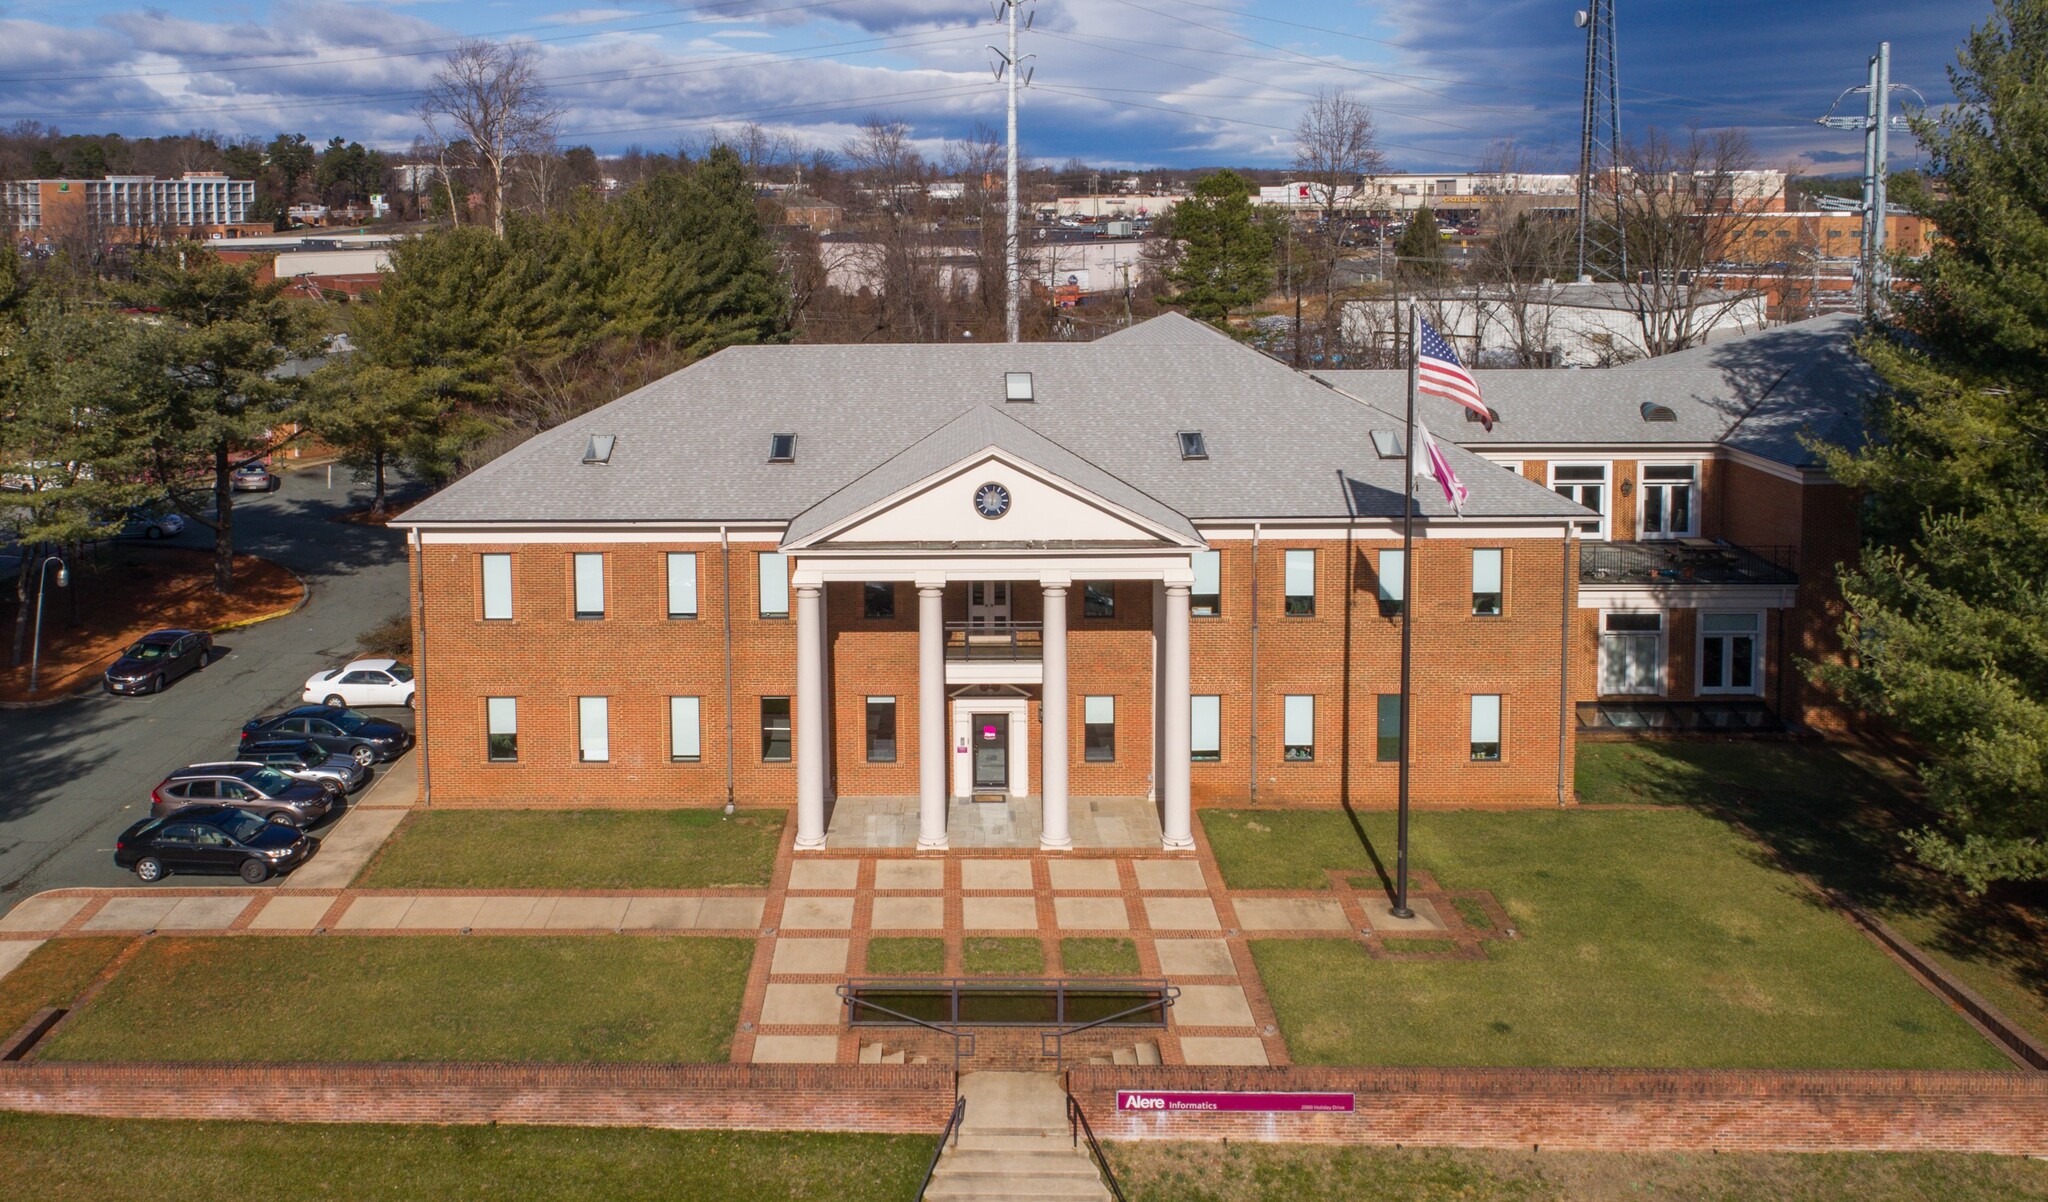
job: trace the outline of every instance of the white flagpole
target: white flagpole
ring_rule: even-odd
[[[1414,917],[1408,902],[1410,783],[1412,737],[1411,673],[1413,616],[1415,611],[1413,549],[1416,414],[1418,383],[1420,321],[1419,310],[1411,301],[1407,383],[1402,572],[1402,633],[1400,675],[1400,747],[1398,797],[1396,894],[1391,915],[1403,919]]]

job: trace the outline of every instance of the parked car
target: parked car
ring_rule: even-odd
[[[139,507],[129,511],[122,533],[124,537],[140,537],[153,540],[178,536],[185,528],[185,517],[174,511]]]
[[[298,780],[274,768],[249,760],[196,764],[175,770],[151,792],[151,815],[165,818],[193,805],[229,804],[276,822],[304,828],[327,815],[342,798],[340,786],[330,782]]]
[[[351,754],[361,766],[394,759],[412,744],[412,734],[399,724],[369,717],[350,709],[307,704],[274,716],[259,717],[245,724],[241,736],[241,746],[276,738],[295,738],[308,740],[332,751]]]
[[[301,864],[315,852],[319,842],[300,830],[264,820],[261,816],[232,806],[189,807],[170,818],[152,817],[133,824],[116,840],[115,865],[133,870],[142,882],[156,882],[169,872],[236,873],[252,885]]]
[[[237,754],[244,761],[264,764],[296,779],[333,782],[343,793],[352,793],[368,784],[374,775],[370,768],[360,764],[349,754],[332,752],[306,739],[281,738],[245,744]]]
[[[107,693],[130,695],[162,692],[172,680],[205,667],[212,654],[212,638],[208,632],[176,629],[164,629],[147,634],[130,646],[102,675]]]
[[[388,658],[354,660],[340,668],[317,673],[307,681],[302,695],[305,701],[322,703],[330,707],[367,706],[412,706],[416,687],[410,666]]]
[[[269,470],[263,463],[252,461],[235,468],[231,474],[231,489],[237,492],[269,492],[281,487],[281,478]]]

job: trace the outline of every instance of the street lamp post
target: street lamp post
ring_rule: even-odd
[[[36,617],[32,642],[32,662],[28,692],[31,696],[36,692],[39,669],[40,638],[43,610],[43,596],[49,564],[58,564],[57,580],[59,588],[67,588],[69,581],[68,567],[59,555],[51,555],[44,558],[38,566]]]

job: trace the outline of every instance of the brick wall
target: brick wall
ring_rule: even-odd
[[[954,1101],[953,1071],[947,1066],[795,1065],[217,1064],[105,1064],[36,1062],[0,1064],[0,1110],[129,1118],[265,1121],[652,1127],[670,1129],[798,1130],[935,1134],[946,1124]]]
[[[2012,1072],[1969,1072],[1509,1069],[1080,1067],[1069,1072],[1069,1086],[1099,1137],[1108,1140],[1245,1140],[1386,1146],[1401,1145],[1608,1151],[1685,1150],[1831,1152],[1848,1151],[1943,1151],[2025,1154],[2048,1153],[2048,1075]],[[1117,1089],[1224,1091],[1327,1091],[1355,1093],[1356,1112],[1348,1114],[1285,1114],[1117,1112]]]

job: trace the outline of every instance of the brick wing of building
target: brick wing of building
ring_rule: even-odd
[[[1560,804],[1581,725],[1772,723],[1817,709],[1788,657],[1829,647],[1831,562],[1854,548],[1853,505],[1812,466],[1798,432],[1831,432],[1856,407],[1844,325],[1814,322],[1623,370],[1481,374],[1500,421],[1490,436],[1428,400],[1431,424],[1484,452],[1445,447],[1472,496],[1458,518],[1432,486],[1419,492],[1413,607],[1401,596],[1402,372],[1297,373],[1193,321],[1168,315],[1091,344],[733,347],[526,443],[409,511],[425,766],[435,805],[797,804],[799,847],[819,847],[859,801],[896,798],[914,810],[917,847],[942,848],[963,807],[1008,806],[1035,816],[1042,847],[1068,847],[1071,807],[1097,799],[1150,799],[1165,847],[1189,846],[1194,801],[1391,805],[1396,781],[1400,621],[1413,610],[1416,804]]]

